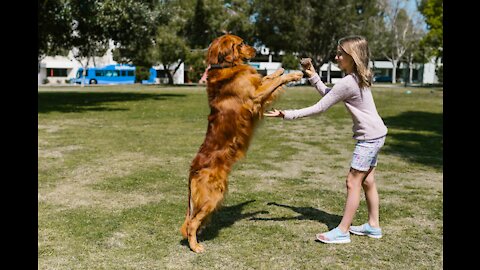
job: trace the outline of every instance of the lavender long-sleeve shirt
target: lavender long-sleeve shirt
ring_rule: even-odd
[[[366,140],[378,138],[386,135],[388,130],[376,109],[372,94],[369,88],[360,89],[358,85],[356,74],[349,74],[336,83],[330,90],[321,80],[318,74],[314,74],[309,80],[323,98],[314,105],[302,109],[294,110],[284,110],[284,119],[290,120],[298,118],[322,113],[332,106],[342,100],[353,119],[353,138],[359,140]]]

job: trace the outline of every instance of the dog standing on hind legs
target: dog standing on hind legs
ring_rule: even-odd
[[[254,68],[243,62],[254,57],[256,52],[254,48],[244,43],[240,37],[228,34],[216,38],[210,45],[208,50],[207,61],[210,67],[208,71],[207,86],[208,102],[211,110],[208,119],[208,126],[205,139],[191,164],[189,176],[188,195],[188,202],[186,218],[180,230],[183,237],[188,239],[189,246],[195,252],[204,252],[204,247],[196,241],[199,229],[205,227],[210,219],[213,212],[221,206],[228,187],[227,177],[234,163],[245,155],[254,132],[256,124],[263,114],[266,107],[278,96],[279,90],[286,83],[300,80],[303,76],[303,72],[296,72],[285,74],[282,68],[269,75],[262,78]]]

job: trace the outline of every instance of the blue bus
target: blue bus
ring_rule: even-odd
[[[121,64],[116,64],[114,65],[108,65],[104,67],[92,67],[86,69],[86,75],[84,79],[83,74],[83,68],[79,68],[73,82],[77,84],[81,84],[83,80],[84,84],[135,84],[135,66],[131,65]],[[143,80],[142,83],[150,84],[154,83],[157,76],[156,69],[150,68],[150,76],[148,80]]]

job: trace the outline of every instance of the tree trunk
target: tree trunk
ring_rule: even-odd
[[[412,80],[413,74],[413,64],[411,59],[409,62],[409,82],[410,84],[414,81]]]
[[[168,83],[169,85],[173,85],[174,83],[173,79],[173,75],[171,73],[170,68],[169,70],[168,66],[164,65],[163,66],[168,78]]]
[[[396,74],[397,64],[398,60],[392,60],[393,67],[392,70],[392,82],[393,84],[396,83]]]

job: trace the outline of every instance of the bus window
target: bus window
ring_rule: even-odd
[[[124,77],[122,76],[126,76],[126,71],[124,70],[121,71],[121,76]]]
[[[99,77],[104,76],[104,71],[100,70],[96,70],[95,72],[95,76]]]
[[[134,71],[132,70],[133,71],[128,71],[128,76],[134,76]]]
[[[118,77],[119,75],[119,71],[117,70],[106,70],[105,72],[105,76],[108,77]]]
[[[114,75],[112,73],[114,72],[110,70],[106,70],[105,72],[105,76],[107,77],[111,77]]]

